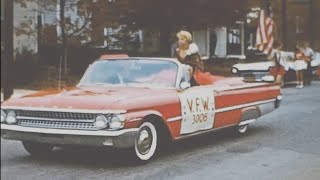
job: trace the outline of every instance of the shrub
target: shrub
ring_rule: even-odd
[[[12,80],[14,85],[20,85],[28,83],[35,79],[39,76],[40,66],[37,61],[37,55],[33,53],[33,52],[26,49],[23,49],[22,51],[16,54],[12,69]]]

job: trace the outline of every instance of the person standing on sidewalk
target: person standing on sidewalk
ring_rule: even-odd
[[[304,84],[305,86],[309,86],[311,85],[312,75],[311,62],[314,56],[315,55],[313,50],[309,47],[309,43],[307,41],[303,41],[301,47],[304,54],[306,58],[307,65],[307,69],[305,70],[304,71]]]
[[[302,88],[305,86],[303,85],[304,79],[304,70],[308,69],[307,68],[307,64],[306,59],[307,59],[303,52],[302,47],[301,49],[298,45],[295,51],[294,62],[294,68],[296,72],[297,82],[297,88]]]

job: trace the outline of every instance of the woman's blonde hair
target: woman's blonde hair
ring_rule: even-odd
[[[177,33],[177,37],[180,39],[185,38],[190,44],[192,41],[192,36],[190,32],[186,31],[182,31],[184,30],[181,31]]]

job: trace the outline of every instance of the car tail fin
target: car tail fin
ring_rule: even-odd
[[[105,55],[101,55],[100,58],[100,59],[104,60],[113,59],[119,59],[128,58],[130,57],[126,54],[103,54]]]

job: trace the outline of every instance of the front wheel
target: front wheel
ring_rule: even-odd
[[[22,143],[26,151],[33,156],[41,157],[49,154],[52,153],[54,146],[49,144],[38,143],[23,141]]]
[[[143,161],[147,161],[153,157],[156,152],[158,145],[158,135],[157,130],[154,124],[150,122],[144,122],[140,127],[140,128],[139,132],[135,141],[135,154],[138,159],[139,160]]]

